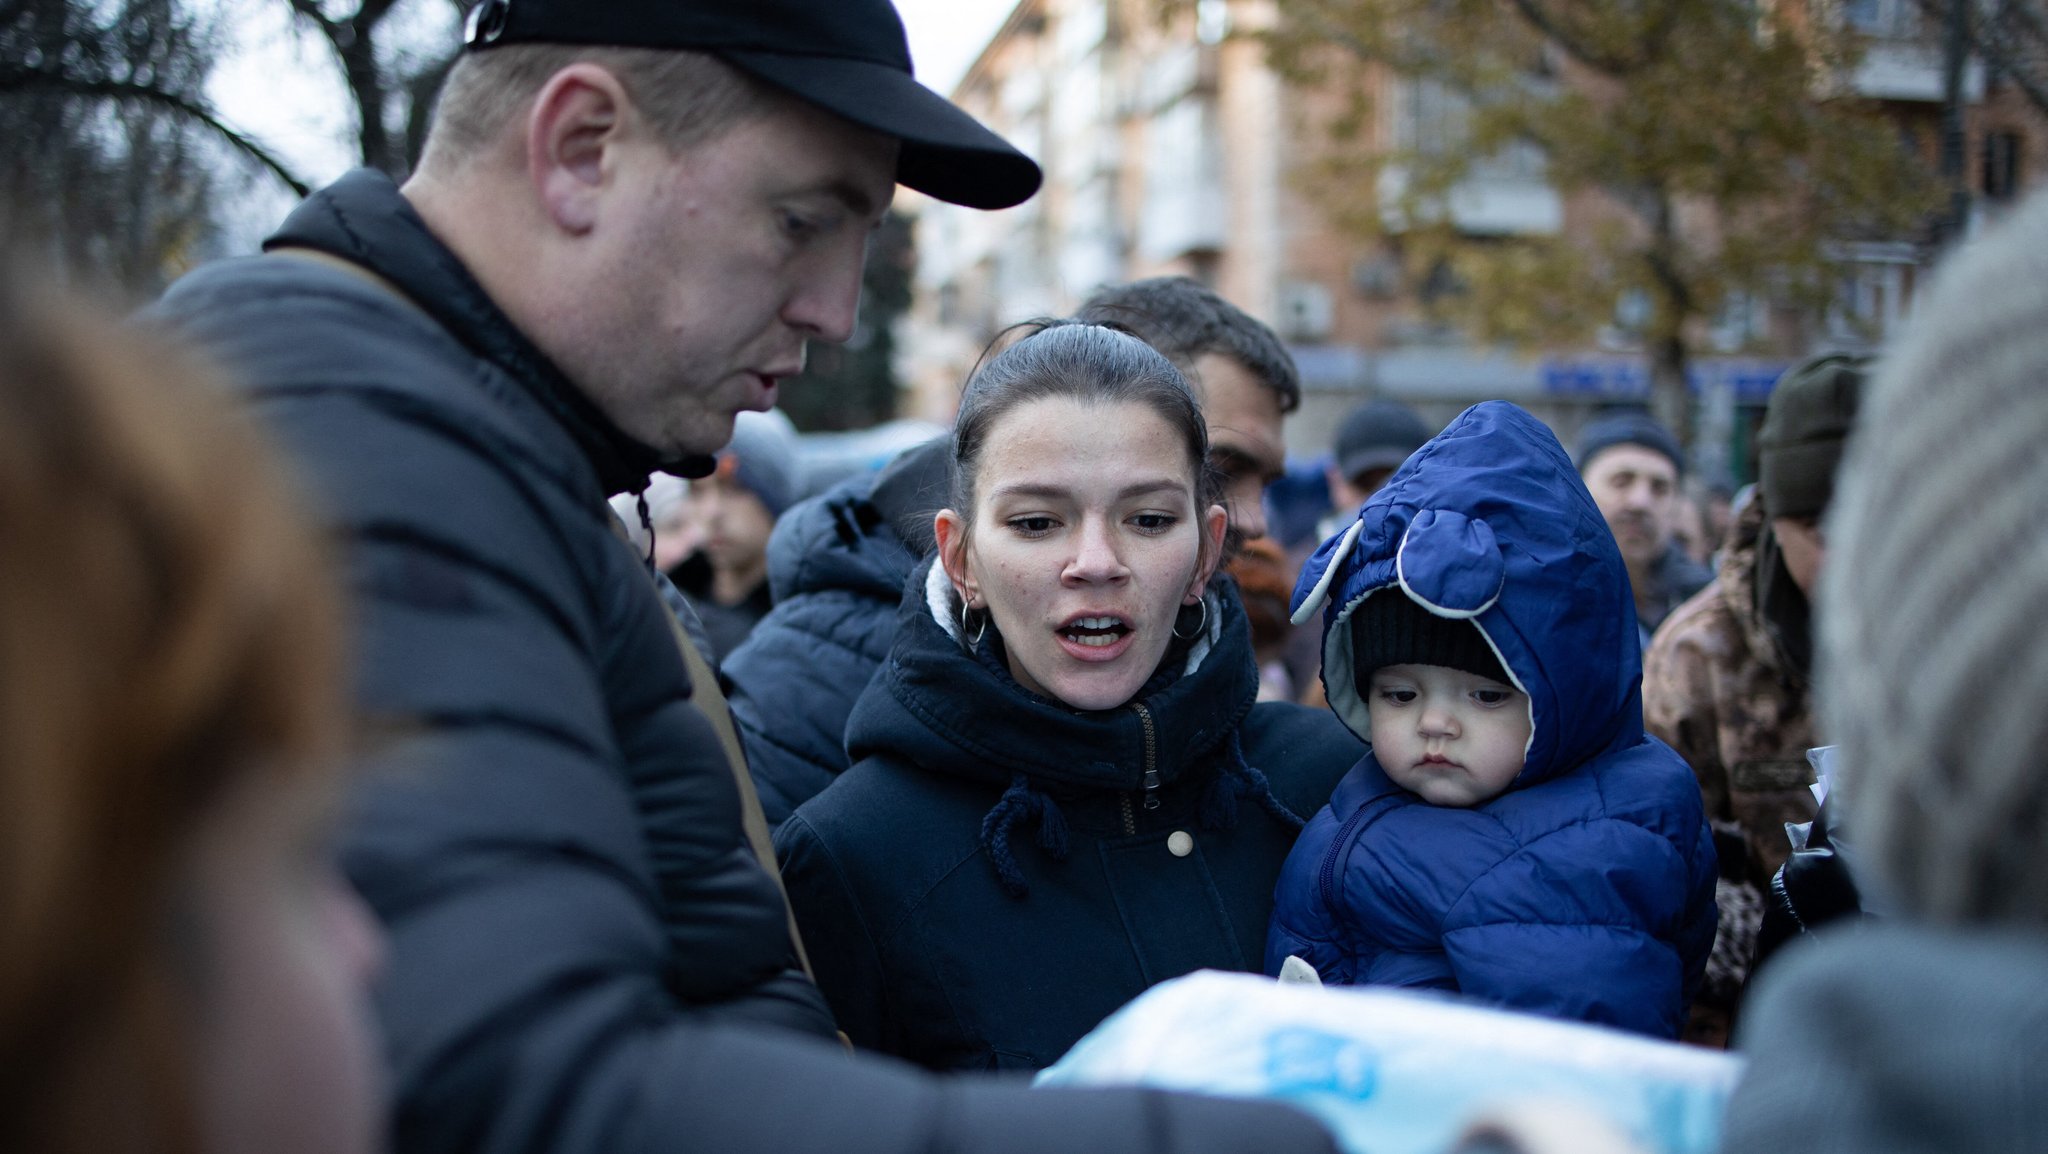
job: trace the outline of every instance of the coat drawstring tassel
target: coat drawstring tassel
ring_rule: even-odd
[[[1210,783],[1201,800],[1200,819],[1204,827],[1210,829],[1229,829],[1235,826],[1237,815],[1237,798],[1248,795],[1278,821],[1293,831],[1300,831],[1305,825],[1304,819],[1292,812],[1273,794],[1269,778],[1247,762],[1238,733],[1233,731],[1224,770]]]
[[[980,839],[1003,889],[1010,897],[1020,899],[1028,895],[1029,887],[1011,849],[1010,834],[1020,822],[1033,821],[1038,825],[1038,846],[1056,861],[1064,861],[1070,850],[1069,829],[1062,811],[1053,799],[1033,787],[1028,777],[1018,773],[993,809],[984,817]]]

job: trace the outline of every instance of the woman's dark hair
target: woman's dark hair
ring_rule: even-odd
[[[971,520],[976,472],[989,435],[1002,416],[1027,403],[1050,398],[1070,398],[1092,404],[1139,404],[1155,411],[1182,439],[1194,477],[1193,496],[1198,515],[1220,499],[1220,485],[1208,462],[1209,443],[1205,421],[1188,381],[1168,358],[1127,331],[1111,326],[1059,320],[1028,322],[1026,335],[985,360],[973,373],[964,391],[955,424],[952,483],[954,506]]]

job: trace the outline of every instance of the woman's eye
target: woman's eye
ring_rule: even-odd
[[[1011,519],[1008,523],[1014,530],[1027,535],[1037,535],[1049,532],[1057,526],[1053,518],[1046,516],[1028,516]]]
[[[1174,515],[1155,513],[1141,513],[1131,519],[1132,523],[1142,531],[1160,532],[1172,527],[1179,520]]]
[[[785,210],[779,214],[781,226],[784,232],[793,238],[805,239],[817,230],[817,226],[812,220],[798,214]]]

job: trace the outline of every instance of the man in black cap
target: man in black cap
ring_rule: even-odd
[[[663,605],[674,592],[628,544],[605,499],[644,488],[650,470],[704,476],[741,410],[767,409],[813,339],[842,340],[852,331],[866,237],[900,183],[971,207],[1011,206],[1036,191],[1037,166],[912,78],[903,28],[887,0],[483,0],[441,99],[420,169],[402,189],[375,172],[353,171],[297,208],[256,258],[209,266],[174,287],[155,311],[238,368],[336,530],[356,602],[359,706],[381,722],[374,773],[351,811],[342,862],[391,935],[379,1010],[389,1045],[398,1153],[737,1150],[1328,1149],[1326,1134],[1283,1108],[1136,1093],[1031,1094],[1014,1086],[934,1081],[881,1061],[847,1061],[803,964],[730,718],[706,663]]]
[[[1330,528],[1338,533],[1347,526],[1367,499],[1377,492],[1400,466],[1436,433],[1411,408],[1396,401],[1380,398],[1354,407],[1339,426],[1326,476],[1331,498]],[[1325,538],[1332,533],[1319,531],[1319,537]]]
[[[1645,413],[1623,412],[1596,418],[1582,429],[1574,461],[1615,537],[1628,569],[1644,646],[1670,611],[1706,584],[1713,574],[1685,554],[1675,537],[1683,467],[1681,446],[1668,430]]]

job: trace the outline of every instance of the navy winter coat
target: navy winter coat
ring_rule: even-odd
[[[279,434],[338,534],[357,615],[358,703],[389,726],[375,742],[390,770],[367,783],[347,829],[343,865],[389,931],[389,962],[376,996],[390,1067],[394,1154],[664,1154],[673,1150],[1017,1153],[1058,1149],[1258,1150],[1278,1131],[1298,1150],[1329,1148],[1311,1121],[1287,1111],[1119,1090],[1053,1097],[1016,1088],[941,1083],[885,1062],[847,1062],[816,989],[797,973],[778,890],[742,839],[737,788],[707,721],[687,701],[692,686],[644,561],[614,533],[606,495],[644,480],[650,455],[612,427],[502,313],[383,175],[359,170],[307,200],[272,240],[321,249],[383,275],[405,300],[349,272],[284,257],[211,265],[179,283],[156,310],[243,373],[258,411]]]
[[[768,574],[775,607],[725,660],[721,672],[731,685],[730,708],[747,746],[749,764],[768,824],[778,827],[798,805],[823,789],[850,764],[845,747],[845,726],[857,699],[890,650],[905,581],[931,545],[931,515],[944,506],[950,465],[951,437],[941,437],[906,451],[877,474],[850,479],[822,495],[790,508],[778,522],[768,545]]]
[[[1297,619],[1325,604],[1324,679],[1332,710],[1369,741],[1369,710],[1355,683],[1349,615],[1366,596],[1394,585],[1435,614],[1474,621],[1530,701],[1533,726],[1523,771],[1505,794],[1472,809],[1433,807],[1392,783],[1370,753],[1353,768],[1291,853],[1278,888],[1266,969],[1299,954],[1330,982],[1448,989],[1516,1008],[1676,1038],[1713,942],[1716,860],[1694,775],[1674,751],[1642,730],[1637,624],[1624,564],[1601,515],[1550,430],[1513,404],[1490,402],[1471,408],[1408,460],[1344,534],[1325,543],[1300,576]]]
[[[787,885],[826,997],[854,1041],[938,1068],[1039,1068],[1052,1062],[1104,1017],[1156,982],[1202,968],[1257,970],[1276,877],[1300,822],[1291,814],[1314,812],[1361,748],[1327,713],[1286,704],[1253,705],[1258,684],[1243,611],[1230,581],[1212,583],[1208,637],[1169,651],[1160,674],[1123,709],[1082,713],[1024,691],[1010,676],[989,636],[971,653],[959,640],[943,571],[929,564],[909,589],[891,657],[858,704],[847,737],[857,763],[784,825],[776,841]]]

